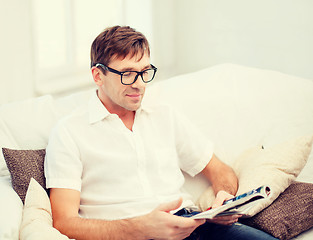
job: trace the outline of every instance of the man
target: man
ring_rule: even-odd
[[[232,169],[220,161],[213,153],[212,144],[208,141],[182,117],[166,106],[141,106],[147,82],[152,81],[157,70],[150,62],[150,51],[148,42],[142,34],[129,27],[116,26],[104,30],[94,41],[91,48],[91,69],[93,78],[98,90],[93,94],[87,107],[83,107],[60,121],[51,133],[46,155],[45,172],[51,200],[54,227],[72,239],[183,239],[189,236],[193,239],[214,237],[220,239],[273,239],[267,234],[242,225],[235,225],[240,215],[214,218],[210,223],[174,215],[179,209],[193,209],[194,205],[188,196],[180,191],[184,181],[182,170],[193,176],[201,172],[212,184],[217,196],[214,206],[219,206],[225,200],[234,196],[237,190],[237,179]]]

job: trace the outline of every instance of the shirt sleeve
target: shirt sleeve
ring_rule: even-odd
[[[174,123],[175,128],[176,148],[179,156],[180,162],[180,168],[191,176],[195,176],[203,170],[212,158],[214,151],[214,146],[212,142],[183,114],[177,111],[173,111]]]
[[[44,166],[46,181],[46,188],[62,188],[73,189],[81,192],[81,189],[82,163],[80,159],[80,155],[79,150],[75,142],[69,132],[67,128],[65,123],[61,121],[57,125],[52,131],[49,140],[48,145],[46,149],[46,153]]]

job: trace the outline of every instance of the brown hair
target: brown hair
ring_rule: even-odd
[[[127,55],[131,54],[131,58],[139,53],[140,55],[139,61],[143,57],[146,52],[150,56],[149,44],[146,38],[143,34],[128,26],[114,26],[105,29],[104,31],[99,34],[93,42],[91,48],[91,67],[93,67],[96,63],[100,63],[105,65],[109,64],[112,57],[120,58],[124,59]]]

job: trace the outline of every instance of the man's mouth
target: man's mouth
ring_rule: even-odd
[[[134,100],[140,100],[141,96],[141,94],[126,94],[127,97],[129,97]]]
[[[139,97],[140,97],[140,94],[127,94],[128,97],[136,97],[134,98]]]

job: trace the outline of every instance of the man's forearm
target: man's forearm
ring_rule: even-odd
[[[211,176],[215,179],[212,183],[212,186],[215,193],[216,194],[220,191],[225,191],[231,194],[231,195],[235,195],[238,189],[238,178],[230,167],[225,167],[223,171],[223,174],[216,174],[215,176]]]
[[[106,220],[86,219],[78,217],[71,218],[65,219],[57,223],[54,223],[54,227],[58,229],[62,233],[72,239],[81,240],[88,240],[113,239],[111,240],[120,239],[146,239],[144,233],[142,224],[140,218],[134,218],[122,220],[114,220],[110,221]]]
[[[113,220],[87,219],[79,217],[79,198],[80,194],[77,190],[51,188],[50,192],[50,196],[53,219],[53,226],[71,239],[83,240],[122,239],[138,240],[151,239],[183,239],[190,235],[193,230],[206,221],[196,220],[188,218],[184,218],[170,214],[171,211],[177,209],[181,206],[183,199],[181,198],[170,202],[162,203],[152,211],[150,213],[129,219]]]
[[[235,173],[232,169],[232,168],[227,165],[221,161],[214,155],[213,156],[211,160],[207,166],[202,172],[210,181],[212,185],[213,189],[216,195],[219,191],[225,191],[233,195],[235,195],[237,191],[238,187],[238,179]]]

